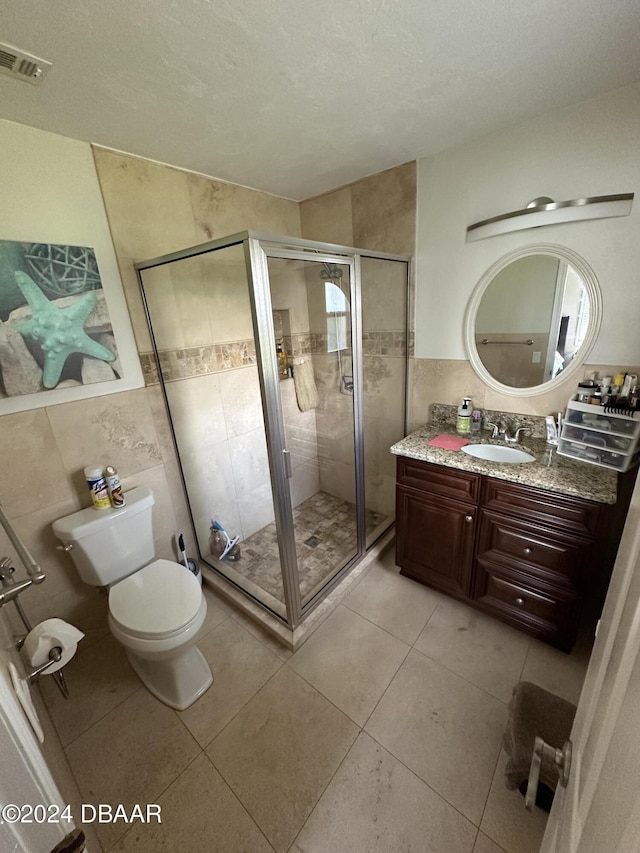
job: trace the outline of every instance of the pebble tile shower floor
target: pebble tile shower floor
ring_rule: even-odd
[[[305,597],[323,581],[328,580],[356,553],[356,508],[353,504],[321,491],[294,508],[293,515],[301,597]],[[275,521],[241,541],[241,559],[231,564],[235,570],[284,604],[284,596]],[[386,516],[368,510],[366,517],[366,529],[367,535],[381,524]]]

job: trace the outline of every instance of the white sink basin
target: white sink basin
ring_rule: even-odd
[[[521,449],[517,448],[498,445],[480,444],[470,444],[460,448],[467,454],[483,460],[504,463],[527,463],[535,460],[535,457]]]

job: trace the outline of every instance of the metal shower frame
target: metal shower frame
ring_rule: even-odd
[[[403,428],[406,435],[408,386],[410,257],[268,233],[248,230],[135,264],[148,323],[160,382],[194,534],[195,527],[169,404],[160,366],[159,353],[152,326],[142,275],[146,270],[238,245],[243,244],[267,444],[271,485],[284,591],[286,619],[198,554],[202,562],[293,630],[324,599],[327,594],[366,554],[364,441],[362,372],[361,258],[368,258],[406,263],[405,361],[404,417]],[[354,392],[353,397],[355,473],[357,518],[357,554],[303,607],[301,599],[295,548],[293,513],[288,478],[289,463],[280,393],[268,265],[268,259],[273,258],[334,263],[349,267]]]

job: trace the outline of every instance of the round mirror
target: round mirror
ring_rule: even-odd
[[[601,296],[596,277],[584,260],[570,250],[555,245],[537,245],[511,253],[492,266],[479,281],[468,305],[465,321],[465,337],[469,359],[479,376],[494,389],[515,396],[527,396],[543,393],[563,381],[583,364],[597,337],[601,319]]]

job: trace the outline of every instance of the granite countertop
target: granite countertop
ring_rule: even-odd
[[[617,473],[611,470],[561,456],[541,438],[528,438],[517,446],[534,456],[536,461],[520,464],[491,462],[473,457],[461,451],[455,451],[429,446],[428,442],[437,435],[444,434],[456,435],[455,426],[449,426],[426,424],[391,447],[391,454],[402,456],[492,477],[606,504],[615,504],[617,497]],[[490,441],[488,431],[483,431],[479,437],[472,435],[467,436],[469,443],[505,445],[500,441]]]

